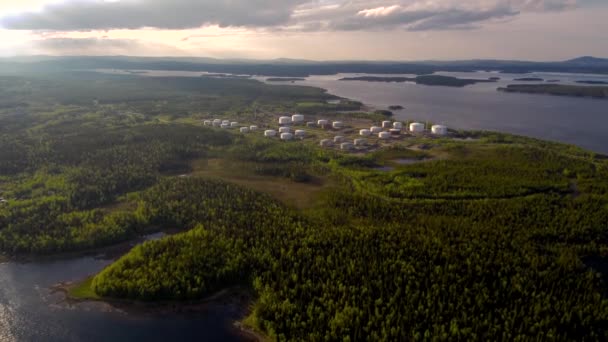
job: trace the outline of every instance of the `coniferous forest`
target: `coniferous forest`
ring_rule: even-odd
[[[271,86],[249,79],[213,78],[149,78],[76,73],[72,75],[36,75],[0,78],[0,228],[0,250],[5,256],[46,255],[110,246],[155,231],[176,231],[180,233],[140,244],[93,278],[90,288],[106,300],[126,299],[145,302],[201,300],[223,289],[239,286],[248,288],[255,295],[245,324],[275,340],[317,341],[504,340],[573,340],[602,341],[608,339],[608,158],[567,145],[491,132],[452,132],[459,139],[412,137],[358,154],[318,148],[318,140],[328,133],[312,129],[308,139],[288,143],[204,126],[200,120],[215,117],[268,126],[277,119],[275,114],[312,106],[321,115],[350,119],[336,104],[325,106],[331,96],[315,88]],[[356,120],[378,120],[377,114],[356,113]]]

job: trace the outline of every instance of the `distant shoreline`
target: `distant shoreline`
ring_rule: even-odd
[[[498,91],[509,93],[547,94],[550,95],[576,97],[584,97],[600,99],[608,99],[608,86],[581,86],[571,85],[549,84],[515,84],[497,88]]]

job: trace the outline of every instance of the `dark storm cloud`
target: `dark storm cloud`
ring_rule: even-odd
[[[144,27],[167,29],[178,29],[195,28],[205,25],[270,28],[275,30],[326,31],[372,30],[401,28],[414,31],[429,30],[468,29],[476,27],[489,20],[509,18],[526,11],[539,12],[562,10],[575,7],[577,0],[122,0],[118,1],[96,0],[76,0],[48,6],[39,12],[24,13],[0,19],[2,26],[12,29],[70,31],[77,30],[116,29],[136,29]]]
[[[296,6],[307,1],[303,0],[130,0],[114,1],[92,0],[79,0],[49,5],[40,12],[24,13],[4,18],[1,22],[3,26],[9,29],[44,30],[58,30],[62,31],[108,29],[134,29],[146,27],[151,27],[169,29],[178,29],[195,28],[207,24],[212,24],[222,26],[244,26],[261,27],[278,25],[287,22]]]

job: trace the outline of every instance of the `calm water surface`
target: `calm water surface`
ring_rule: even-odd
[[[80,257],[74,259],[45,262],[23,263],[0,263],[0,342],[25,341],[131,341],[135,340],[148,341],[237,341],[242,340],[231,327],[233,321],[240,318],[240,309],[234,304],[211,304],[201,313],[186,315],[172,314],[168,315],[136,314],[129,314],[115,310],[109,310],[109,306],[98,304],[67,305],[62,294],[52,294],[49,287],[64,281],[76,281],[99,271],[112,261],[90,257]]]
[[[599,99],[497,92],[496,88],[513,84],[532,84],[545,83],[549,80],[558,80],[557,84],[577,84],[576,81],[601,81],[608,82],[608,75],[555,73],[506,74],[495,72],[441,72],[437,74],[462,78],[488,79],[490,77],[501,77],[498,82],[476,84],[461,88],[437,86],[418,85],[414,83],[392,83],[353,81],[338,81],[344,77],[365,76],[374,74],[344,74],[308,77],[305,81],[287,82],[268,82],[272,84],[289,85],[307,85],[327,89],[331,94],[360,101],[372,107],[385,108],[391,105],[401,105],[406,109],[394,112],[397,120],[416,120],[447,124],[453,128],[472,130],[491,130],[574,144],[598,152],[608,154],[608,99]],[[177,76],[198,77],[206,73],[196,72],[143,70],[145,76]],[[514,81],[519,78],[543,78],[543,82]],[[123,74],[128,72],[117,70],[97,70],[104,72]],[[415,77],[415,75],[375,75],[378,76],[400,76]],[[255,79],[265,81],[267,77],[256,75]]]
[[[594,151],[608,154],[608,99],[565,97],[546,95],[519,94],[498,92],[495,88],[517,83],[535,84],[540,82],[528,82],[514,81],[515,78],[528,77],[539,77],[546,80],[553,79],[561,80],[560,84],[572,84],[577,80],[595,80],[608,81],[608,75],[583,75],[539,73],[520,75],[481,72],[479,73],[439,73],[464,78],[475,78],[502,77],[497,83],[481,83],[462,88],[425,86],[412,83],[375,83],[359,81],[337,81],[343,77],[360,76],[356,74],[324,76],[313,76],[304,81],[295,82],[295,84],[315,86],[326,89],[332,94],[361,101],[366,104],[374,107],[385,108],[391,105],[401,105],[406,109],[395,112],[396,118],[402,120],[419,120],[446,124],[451,127],[462,129],[485,130],[499,131],[574,144]]]

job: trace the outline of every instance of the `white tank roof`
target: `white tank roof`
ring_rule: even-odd
[[[293,134],[289,133],[282,133],[280,137],[282,141],[283,140],[292,140],[293,138]]]
[[[420,132],[424,131],[424,124],[420,123],[411,123],[410,126],[410,131],[415,132]]]

